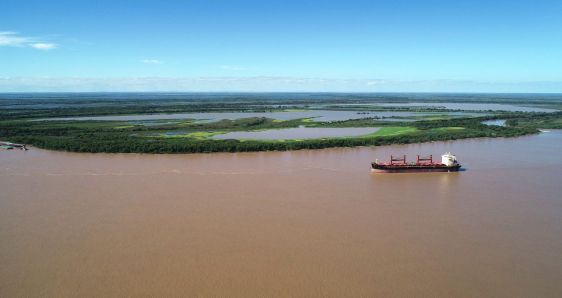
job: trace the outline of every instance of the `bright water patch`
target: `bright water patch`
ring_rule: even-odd
[[[427,102],[413,102],[409,103],[381,103],[347,104],[335,104],[341,106],[359,107],[363,106],[368,107],[408,107],[413,108],[417,107],[422,108],[431,108],[447,110],[459,110],[482,111],[499,111],[522,112],[553,112],[558,111],[554,109],[534,107],[530,107],[507,104],[487,103],[447,103],[433,102],[435,103]]]
[[[271,140],[296,139],[332,138],[337,137],[345,137],[367,135],[375,132],[380,129],[378,128],[320,128],[300,126],[296,128],[280,129],[275,129],[259,131],[239,131],[213,136],[212,139],[248,139]]]
[[[533,112],[555,112],[556,110],[552,109],[533,107],[528,107],[505,104],[487,103],[428,103],[415,102],[411,103],[385,103],[377,104],[378,106],[393,107],[421,107],[442,108],[448,110],[462,110],[485,111],[490,111]]]
[[[315,110],[305,110],[301,111],[279,112],[235,112],[213,113],[186,113],[164,114],[125,115],[75,117],[47,118],[40,120],[71,120],[75,121],[88,120],[113,121],[129,121],[152,120],[177,119],[190,119],[212,121],[218,121],[224,119],[234,120],[239,119],[257,117],[264,117],[279,120],[290,120],[302,118],[313,118],[314,121],[341,121],[353,119],[374,118],[381,120],[385,120],[390,117],[432,116],[432,113],[400,112],[388,111],[390,112],[369,112],[347,111]]]
[[[506,120],[486,120],[488,121],[484,121],[481,123],[487,125],[492,126],[506,126]]]
[[[170,137],[173,136],[184,135],[187,133],[183,131],[170,131],[172,132],[166,132],[161,134],[164,136]]]

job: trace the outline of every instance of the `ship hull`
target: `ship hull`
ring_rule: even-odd
[[[372,171],[378,173],[404,173],[427,172],[456,172],[460,170],[461,165],[446,166],[444,165],[383,165],[372,163]]]

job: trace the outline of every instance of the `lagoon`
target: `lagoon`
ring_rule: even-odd
[[[554,109],[528,106],[524,106],[508,104],[490,103],[478,103],[436,102],[416,102],[402,103],[399,102],[395,103],[367,103],[337,104],[337,106],[350,107],[408,107],[413,108],[417,107],[422,108],[429,108],[447,110],[456,110],[477,111],[481,112],[486,111],[496,111],[519,112],[555,112],[559,110]],[[328,105],[320,105],[324,107]]]
[[[441,108],[447,110],[459,110],[482,111],[498,111],[521,112],[556,112],[557,110],[553,109],[536,107],[522,106],[506,104],[488,103],[439,103],[417,102],[410,103],[387,103],[375,104],[379,106],[390,107],[422,107]]]
[[[236,131],[212,136],[212,139],[245,139],[268,140],[304,139],[328,138],[358,136],[367,135],[376,132],[378,128],[369,127],[363,128],[324,128],[300,126],[296,128],[278,129],[255,131]]]

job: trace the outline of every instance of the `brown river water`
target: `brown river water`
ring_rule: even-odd
[[[46,151],[33,148],[29,151],[0,151],[0,297],[85,297],[154,296],[255,297],[277,296],[356,297],[395,296],[470,297],[562,297],[562,130],[542,134],[510,139],[483,139],[398,146],[285,152],[185,155],[83,154]],[[370,174],[370,162],[376,158],[385,159],[391,154],[440,154],[446,151],[454,152],[467,170],[459,173]]]

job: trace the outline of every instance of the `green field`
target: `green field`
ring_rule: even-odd
[[[194,132],[182,134],[172,135],[161,135],[161,137],[166,138],[189,138],[197,140],[205,140],[210,138],[215,135],[225,134],[224,133],[226,132],[221,132],[215,131],[211,132],[203,131],[197,131],[199,132]]]
[[[387,127],[383,127],[376,132],[366,136],[369,137],[394,136],[415,132],[417,131],[417,127],[410,127],[406,126],[402,127],[396,127],[391,126]]]

